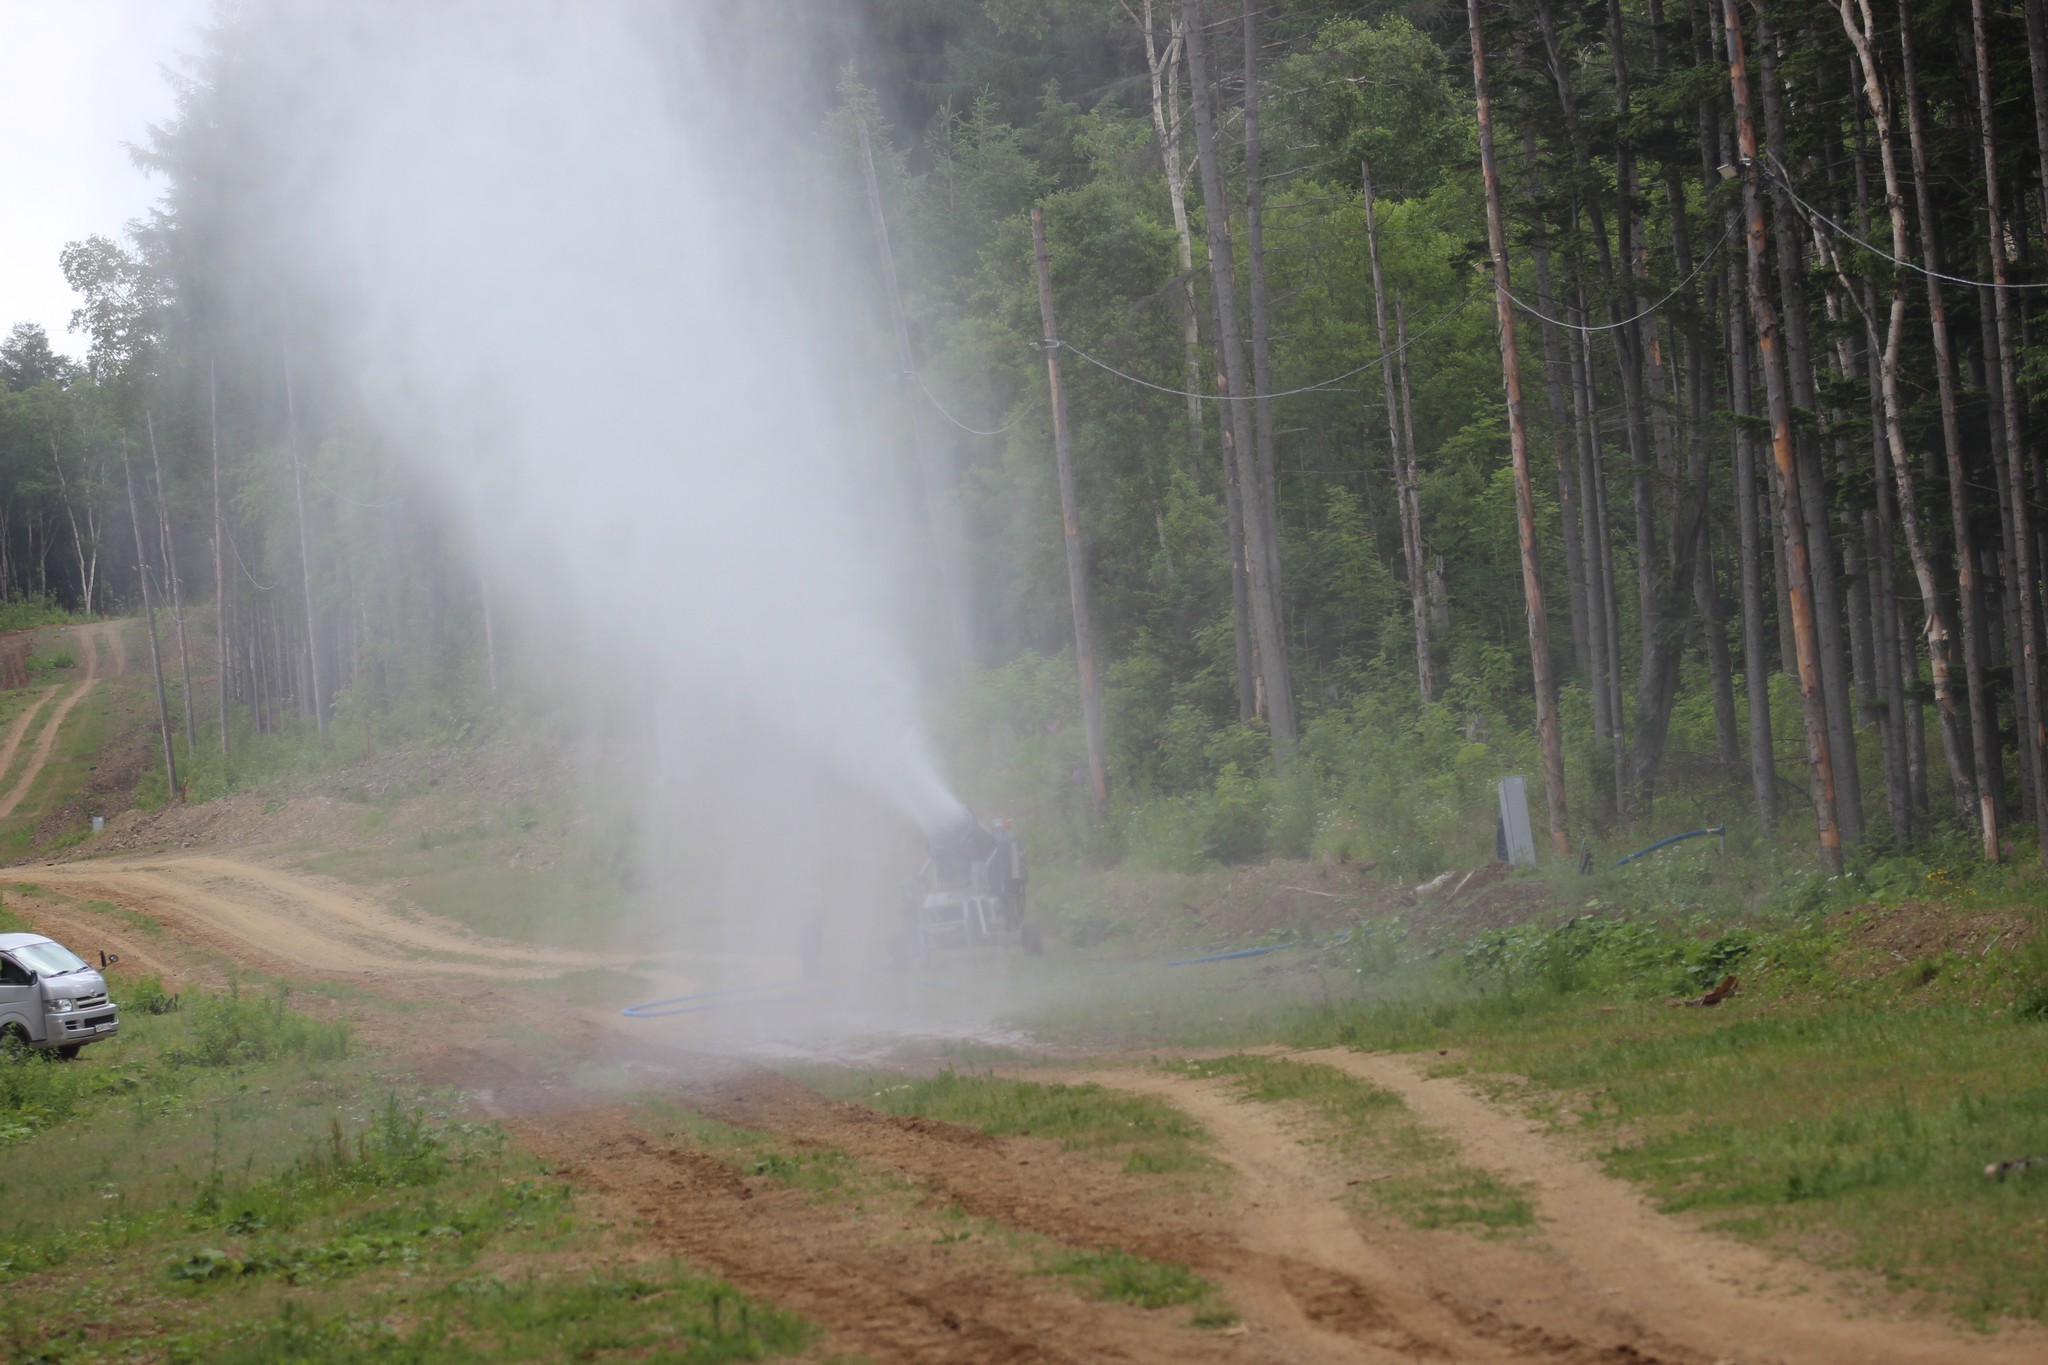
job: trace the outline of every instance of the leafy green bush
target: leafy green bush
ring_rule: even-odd
[[[166,992],[160,976],[152,974],[137,979],[120,991],[118,1002],[123,1010],[131,1014],[159,1016],[176,1012],[182,1007],[182,996]]]
[[[282,1057],[300,1057],[312,1060],[335,1060],[347,1055],[352,1029],[346,1021],[318,1021],[288,1007],[289,990],[281,986],[264,998],[244,998],[237,983],[227,993],[201,996],[186,1008],[190,1026],[190,1045],[173,1050],[169,1058],[174,1064],[209,1066],[249,1064]]]

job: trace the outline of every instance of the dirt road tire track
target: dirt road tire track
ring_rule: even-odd
[[[89,694],[101,679],[100,658],[103,643],[113,655],[113,672],[119,672],[126,662],[119,638],[120,622],[105,622],[79,628],[76,639],[84,658],[82,677],[63,695],[40,732],[33,750],[17,782],[0,797],[0,819],[11,815],[19,806],[47,764],[61,728],[73,708]],[[47,691],[19,721],[0,752],[0,777],[12,762],[26,725],[48,698]]]
[[[765,1178],[750,1178],[708,1153],[668,1144],[638,1131],[639,1117],[625,1110],[578,1109],[557,1115],[509,1119],[518,1140],[578,1184],[612,1204],[652,1243],[719,1272],[740,1287],[826,1324],[831,1351],[861,1353],[874,1360],[939,1365],[1075,1365],[1095,1361],[1280,1362],[1297,1358],[1267,1341],[1188,1328],[1183,1313],[1155,1312],[1079,1299],[1056,1283],[1019,1275],[973,1252],[934,1246],[933,1227],[905,1224],[901,1236],[878,1238],[873,1219],[846,1203],[820,1203]]]

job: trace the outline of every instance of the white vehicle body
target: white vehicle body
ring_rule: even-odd
[[[86,1044],[118,1033],[118,1008],[109,1000],[105,978],[77,955],[45,936],[29,933],[0,934],[0,1038],[12,1037],[32,1048],[54,1050],[71,1057]]]

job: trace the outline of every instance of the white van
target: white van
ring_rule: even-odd
[[[117,1007],[109,1000],[104,977],[81,958],[53,940],[33,933],[0,934],[0,1041],[10,1037],[38,1050],[54,1050],[64,1057],[74,1057],[85,1044],[115,1035],[118,1030]]]

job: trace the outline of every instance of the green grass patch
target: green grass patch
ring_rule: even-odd
[[[67,610],[49,596],[35,596],[0,602],[0,633],[90,622],[93,618]]]
[[[1165,1101],[1088,1084],[1042,1083],[949,1071],[916,1080],[870,1074],[848,1076],[834,1086],[842,1095],[894,1115],[927,1117],[968,1126],[998,1136],[1030,1136],[1058,1141],[1065,1150],[1096,1153],[1120,1160],[1129,1172],[1149,1174],[1210,1170],[1216,1163],[1202,1150],[1209,1139],[1198,1123]]]
[[[226,1365],[265,1365],[284,1360],[307,1365],[353,1365],[357,1362],[652,1361],[683,1365],[717,1365],[792,1355],[805,1351],[817,1334],[801,1317],[748,1299],[725,1283],[672,1264],[629,1273],[510,1279],[486,1276],[448,1283],[427,1294],[407,1294],[392,1305],[405,1314],[393,1322],[346,1312],[316,1315],[287,1310],[211,1359]]]
[[[1457,1228],[1494,1232],[1528,1228],[1534,1224],[1534,1209],[1523,1190],[1462,1161],[1457,1145],[1416,1120],[1396,1093],[1329,1066],[1284,1058],[1241,1054],[1171,1065],[1170,1070],[1198,1078],[1227,1077],[1244,1098],[1253,1102],[1300,1105],[1324,1125],[1349,1155],[1380,1168],[1356,1187],[1369,1205],[1421,1228]]]
[[[1146,1260],[1119,1249],[1107,1251],[1070,1251],[1053,1255],[1041,1262],[1037,1273],[1064,1278],[1090,1297],[1101,1300],[1126,1302],[1148,1310],[1190,1305],[1197,1307],[1193,1325],[1204,1327],[1224,1327],[1236,1321],[1236,1315],[1224,1303],[1216,1287],[1181,1264]]]

